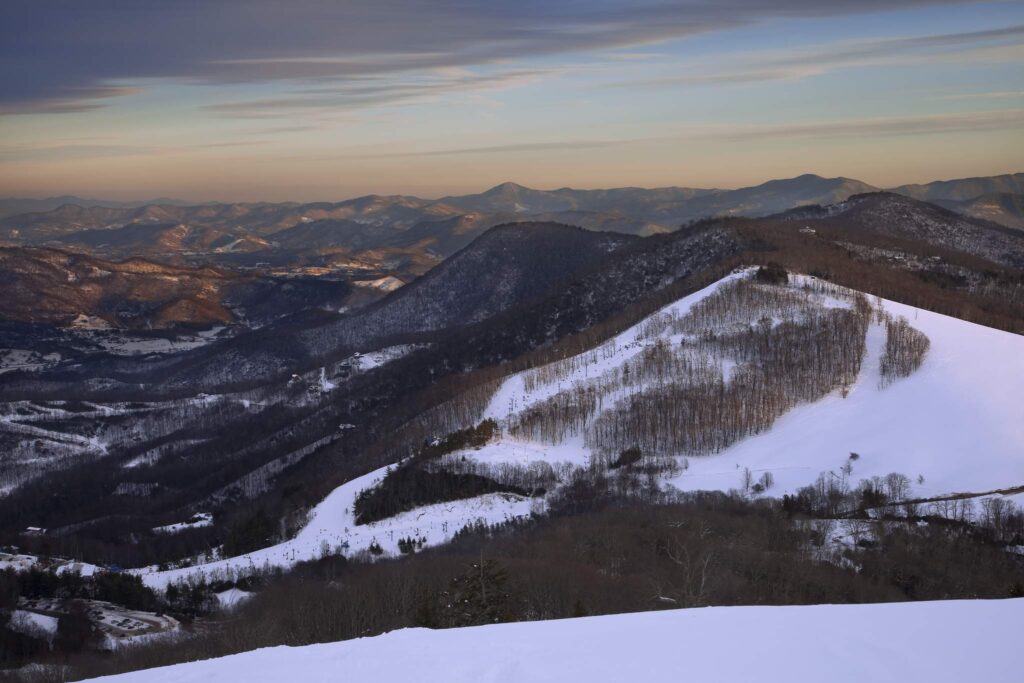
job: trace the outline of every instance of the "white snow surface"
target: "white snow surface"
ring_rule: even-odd
[[[435,545],[447,542],[464,526],[479,521],[489,524],[500,523],[531,514],[531,500],[516,495],[495,493],[471,499],[425,506],[378,522],[356,526],[352,504],[361,491],[378,483],[388,471],[385,467],[353,480],[336,489],[314,508],[306,526],[291,540],[243,555],[194,566],[159,571],[154,567],[131,571],[140,575],[149,587],[164,589],[170,583],[199,579],[204,576],[209,579],[228,579],[253,573],[258,570],[280,567],[287,568],[301,561],[315,560],[327,554],[352,553],[368,549],[375,540],[387,555],[399,555],[398,541],[403,538],[427,538],[425,545]]]
[[[219,605],[222,609],[231,610],[252,597],[253,593],[236,588],[232,588],[215,594]]]
[[[771,495],[790,492],[813,481],[821,471],[839,471],[852,452],[861,456],[853,464],[852,481],[897,471],[911,478],[914,497],[927,497],[956,492],[978,492],[1024,485],[1024,404],[1019,393],[1024,385],[1024,337],[889,301],[881,301],[888,313],[906,318],[911,325],[928,336],[932,343],[925,361],[915,373],[881,389],[877,384],[879,364],[886,334],[877,324],[868,330],[867,352],[859,378],[845,399],[836,392],[815,403],[796,407],[776,421],[769,432],[741,441],[717,456],[689,458],[689,469],[671,483],[683,490],[729,489],[739,487],[742,468],[750,468],[756,475],[771,470],[777,483]]]
[[[51,569],[58,574],[69,572],[75,572],[84,577],[92,576],[101,569],[99,566],[74,560],[56,557],[50,557],[42,558],[34,555],[22,554],[12,554],[0,552],[0,571],[12,570],[18,572],[27,571],[34,567],[47,570]]]
[[[45,634],[49,636],[53,636],[57,633],[58,625],[58,618],[29,611],[23,610],[14,610],[11,615],[9,627],[16,631],[29,635],[40,634]]]
[[[378,290],[389,293],[401,288],[405,283],[401,280],[393,276],[386,276],[381,278],[370,280],[358,280],[352,281],[352,285],[365,288]]]
[[[1009,681],[1021,678],[1017,626],[1024,617],[1024,599],[993,601],[945,601],[910,603],[769,607],[724,607],[640,613],[539,622],[524,622],[447,630],[407,629],[369,638],[292,648],[281,646],[220,658],[136,672],[100,679],[110,683],[195,683],[221,681],[326,683],[336,681],[415,681],[419,683],[561,683],[575,681],[619,683],[638,679],[648,683],[757,681],[761,683],[843,683]]]
[[[192,516],[189,521],[176,523],[164,526],[154,527],[152,530],[157,533],[168,533],[173,534],[188,529],[207,527],[212,526],[213,522],[213,514],[206,512],[199,512]]]
[[[415,350],[423,347],[421,345],[413,344],[403,344],[384,348],[376,351],[360,354],[357,359],[357,366],[360,370],[365,371],[381,366],[391,361],[402,357]]]

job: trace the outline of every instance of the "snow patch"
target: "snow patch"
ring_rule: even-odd
[[[233,609],[252,597],[253,593],[233,587],[227,590],[215,594],[219,605],[221,609],[228,610]]]
[[[157,533],[162,533],[173,534],[188,529],[207,527],[212,526],[213,522],[213,514],[206,512],[199,512],[187,521],[163,526],[155,527],[152,530]]]

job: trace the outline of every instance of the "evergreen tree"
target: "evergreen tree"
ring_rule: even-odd
[[[482,559],[470,565],[464,573],[452,579],[446,591],[442,594],[447,625],[455,627],[488,624],[514,620],[511,597],[507,589],[508,572],[495,561]]]

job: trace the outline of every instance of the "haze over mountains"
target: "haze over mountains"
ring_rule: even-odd
[[[240,229],[263,237],[303,223],[321,220],[346,220],[369,226],[387,227],[376,240],[380,241],[421,224],[462,218],[458,224],[439,231],[452,235],[477,234],[490,226],[524,214],[551,220],[570,218],[582,227],[643,235],[673,229],[686,221],[715,216],[762,216],[809,204],[833,204],[853,195],[883,189],[849,178],[826,178],[809,174],[794,178],[769,181],[761,185],[733,190],[678,188],[621,188],[602,190],[537,190],[508,182],[478,194],[445,197],[435,200],[404,196],[370,195],[340,202],[183,205],[179,203],[141,203],[127,208],[123,205],[67,202],[55,209],[10,216],[0,221],[0,238],[21,243],[35,243],[85,229],[108,229],[132,223],[160,223],[177,222],[227,230]],[[904,185],[888,191],[928,201],[966,202],[990,195],[1024,195],[1024,173],[1008,175],[935,182],[924,185]],[[1002,214],[990,210],[987,219],[998,221]],[[1011,201],[1004,210],[1012,217],[1015,206]]]
[[[3,255],[13,292],[49,292],[36,304],[16,294],[0,306],[8,319],[70,323],[81,315],[100,318],[113,327],[139,328],[265,320],[270,315],[296,312],[286,306],[341,308],[363,306],[416,279],[496,225],[521,222],[566,224],[592,231],[644,236],[675,231],[679,226],[710,217],[757,217],[794,211],[787,219],[838,217],[868,230],[927,239],[1013,266],[1024,262],[1017,239],[976,225],[975,218],[1013,228],[1022,225],[1024,174],[946,181],[896,188],[900,194],[881,193],[870,185],[847,178],[824,178],[810,174],[735,190],[677,188],[586,190],[563,188],[544,192],[508,182],[478,194],[429,199],[374,195],[339,202],[178,205],[162,204],[126,207],[64,205],[52,210],[0,218],[0,244],[8,243]],[[138,283],[126,290],[113,278],[89,276],[57,264],[93,263],[91,273],[126,272],[115,262],[143,258],[151,265],[130,267]],[[258,308],[252,295],[267,288],[252,286],[261,276],[278,278],[274,292],[305,292],[310,298],[274,295]],[[186,281],[203,285],[161,287],[157,282],[168,277],[157,264],[165,264]],[[61,256],[59,252],[81,252],[93,261]],[[79,293],[79,282],[89,282],[91,296]],[[868,202],[845,203],[857,196],[878,197]],[[44,245],[50,252],[24,252],[24,248]]]
[[[0,218],[25,213],[49,211],[68,204],[85,207],[92,207],[97,206],[115,208],[131,208],[150,205],[184,205],[188,203],[184,200],[164,197],[155,198],[147,200],[125,201],[84,198],[72,195],[63,195],[39,199],[31,198],[6,198],[0,199]]]

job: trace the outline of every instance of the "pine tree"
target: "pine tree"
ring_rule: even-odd
[[[447,625],[455,627],[504,622],[513,619],[514,615],[511,603],[511,598],[506,588],[508,572],[495,561],[482,559],[469,566],[463,574],[452,579],[447,590],[442,595]]]

